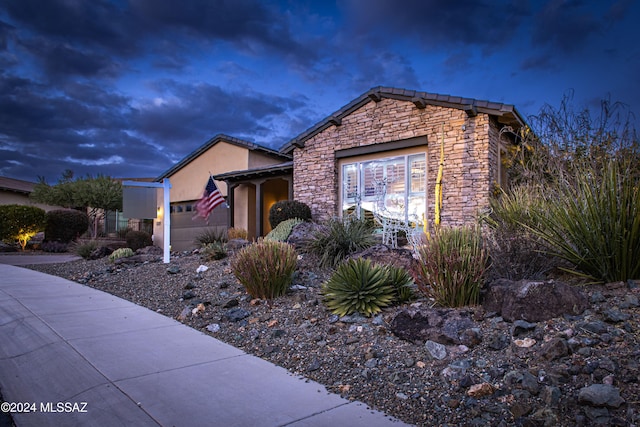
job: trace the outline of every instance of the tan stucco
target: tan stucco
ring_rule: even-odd
[[[15,204],[19,205],[34,206],[42,209],[47,212],[52,210],[63,209],[59,206],[54,206],[37,203],[32,200],[28,195],[20,193],[10,191],[6,191],[0,190],[0,205],[11,205]]]

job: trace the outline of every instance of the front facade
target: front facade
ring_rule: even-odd
[[[515,130],[525,124],[513,106],[419,92],[380,87],[374,88],[284,146],[282,152],[293,155],[293,190],[295,199],[310,205],[315,220],[322,220],[354,211],[358,214],[372,212],[403,221],[432,227],[434,216],[434,193],[442,145],[444,149],[441,224],[453,226],[472,222],[480,212],[488,207],[491,194],[496,185],[505,185],[500,159],[506,145],[513,142],[500,138],[500,130],[506,125]]]
[[[290,160],[289,156],[253,143],[224,135],[217,135],[158,177],[156,182],[168,178],[171,184],[170,194],[171,248],[178,251],[196,248],[196,238],[206,230],[212,228],[222,232],[233,226],[248,230],[251,237],[256,237],[256,221],[255,188],[248,185],[233,189],[232,194],[233,201],[229,200],[230,193],[226,181],[215,179],[216,186],[228,202],[213,209],[207,221],[195,216],[195,204],[203,195],[204,189],[209,177],[228,172],[260,168]],[[163,239],[163,219],[166,214],[159,209],[158,216],[154,223],[154,243],[161,246]],[[279,186],[272,191],[283,192]],[[235,209],[229,208],[230,203]]]
[[[30,195],[37,183],[6,177],[0,176],[0,205],[10,205],[14,204],[21,205],[34,206],[42,209],[47,212],[52,210],[61,209],[61,206],[53,206],[34,202],[30,197]]]

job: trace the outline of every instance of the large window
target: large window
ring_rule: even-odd
[[[362,161],[346,162],[342,164],[342,180],[341,187],[343,212],[350,212],[355,211],[359,215],[368,212],[394,219],[410,222],[422,222],[426,207],[426,162],[425,153],[391,157]]]

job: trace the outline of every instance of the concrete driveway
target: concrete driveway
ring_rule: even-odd
[[[4,264],[17,266],[37,264],[61,263],[82,259],[79,256],[71,254],[54,254],[26,252],[22,253],[10,252],[12,253],[0,253],[0,264]]]

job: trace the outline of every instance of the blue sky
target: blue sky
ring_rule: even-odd
[[[640,116],[640,49],[637,39],[640,0],[597,1],[419,0],[265,1],[251,0],[0,0],[0,175],[32,181],[42,176],[54,184],[66,168],[80,176],[102,174],[118,177],[155,177],[215,135],[222,133],[277,148],[374,86],[388,86],[513,104],[526,117],[537,114],[544,104],[558,106],[564,95],[572,91],[574,106],[599,110],[601,99],[624,103],[628,110]]]

